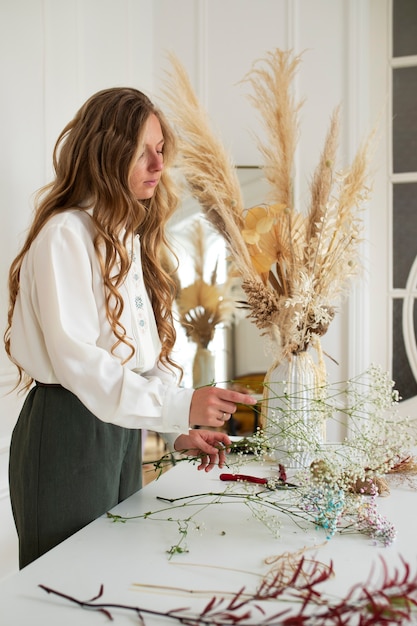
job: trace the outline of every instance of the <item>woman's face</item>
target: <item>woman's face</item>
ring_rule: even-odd
[[[129,179],[129,188],[138,200],[144,200],[152,197],[160,179],[163,168],[163,150],[164,140],[160,123],[156,115],[151,113],[146,123],[137,151],[133,164]]]

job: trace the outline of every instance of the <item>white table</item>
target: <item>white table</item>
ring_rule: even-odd
[[[327,591],[343,596],[355,582],[365,582],[374,563],[377,574],[381,569],[380,555],[391,567],[400,565],[399,555],[403,555],[415,570],[417,553],[416,523],[417,501],[416,492],[405,484],[394,489],[388,497],[379,499],[379,509],[397,526],[398,536],[393,545],[387,548],[375,546],[369,538],[357,535],[335,536],[327,543],[323,532],[311,526],[303,531],[283,516],[281,539],[275,539],[259,520],[255,520],[245,504],[210,505],[197,518],[197,523],[204,523],[204,528],[189,531],[187,540],[189,552],[169,559],[166,551],[178,541],[177,524],[173,522],[139,519],[121,523],[113,523],[103,516],[18,573],[2,581],[0,585],[0,625],[5,626],[72,626],[76,625],[96,626],[109,623],[105,615],[81,609],[59,598],[45,593],[38,585],[43,584],[83,600],[91,598],[99,591],[100,583],[104,585],[103,601],[167,609],[204,603],[208,600],[178,592],[135,587],[134,582],[145,585],[172,586],[188,590],[237,591],[242,585],[253,590],[259,581],[258,575],[267,572],[264,558],[305,547],[315,549],[307,554],[327,563],[333,560],[336,577],[325,585]],[[155,496],[171,498],[211,491],[223,491],[227,485],[220,480],[218,468],[209,473],[197,472],[194,466],[181,462],[174,468],[115,508],[112,512],[122,515],[137,515],[161,509],[163,505]],[[113,610],[116,626],[140,623],[134,614]],[[242,469],[248,473],[267,476],[273,471],[268,465],[250,464]],[[146,617],[146,625],[175,624],[171,619]],[[190,509],[184,509],[184,515],[190,515]]]

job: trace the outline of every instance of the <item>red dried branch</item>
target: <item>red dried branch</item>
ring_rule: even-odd
[[[410,621],[417,606],[417,573],[412,575],[410,565],[401,558],[402,571],[397,568],[390,574],[383,558],[381,558],[383,574],[382,582],[376,587],[372,583],[373,571],[365,582],[353,586],[344,598],[335,603],[320,592],[317,587],[334,575],[333,565],[326,566],[315,560],[307,561],[303,556],[294,565],[292,575],[285,577],[281,571],[277,571],[265,578],[255,592],[251,594],[244,588],[233,594],[231,598],[212,596],[202,611],[193,613],[189,607],[178,608],[163,612],[145,608],[111,603],[96,602],[103,597],[103,586],[93,600],[83,601],[40,584],[40,587],[48,593],[54,594],[81,607],[103,613],[110,620],[114,620],[110,610],[121,609],[135,612],[142,626],[146,626],[145,615],[169,618],[185,626],[251,626],[255,623],[259,626],[366,626],[400,625]],[[265,608],[258,603],[267,601],[285,601],[285,608],[266,617]]]

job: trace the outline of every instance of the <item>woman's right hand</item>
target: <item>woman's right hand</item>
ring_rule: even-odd
[[[220,427],[236,412],[238,404],[254,405],[258,401],[252,395],[234,390],[211,386],[196,389],[192,397],[190,409],[190,426]]]

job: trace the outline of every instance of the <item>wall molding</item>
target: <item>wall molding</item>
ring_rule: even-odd
[[[16,376],[17,371],[15,366],[11,365],[6,367],[0,368],[0,388],[7,387],[8,389],[6,393],[11,390],[17,381],[17,374]]]
[[[348,4],[347,9],[347,30],[348,44],[347,48],[346,95],[347,117],[349,124],[345,138],[347,149],[347,158],[350,163],[369,131],[369,100],[363,101],[363,96],[366,92],[365,87],[369,79],[368,49],[369,30],[370,26],[369,11],[367,4],[357,0]],[[370,356],[369,328],[370,324],[370,307],[369,290],[366,280],[369,275],[369,233],[370,225],[369,212],[366,208],[363,214],[365,236],[360,244],[359,251],[364,271],[352,285],[349,295],[348,308],[348,337],[356,340],[347,342],[346,348],[348,355],[347,365],[349,377],[359,374],[369,366]]]
[[[10,436],[0,437],[0,501],[4,500],[9,499],[8,474],[8,458],[10,446]]]
[[[10,437],[6,437],[1,437],[0,440],[0,455],[6,453],[8,453],[8,451],[10,447]]]
[[[18,397],[16,393],[10,393],[17,382],[15,366],[12,365],[0,368],[0,500],[9,497],[8,482],[8,462],[11,439],[14,426],[22,404],[24,400],[24,395]]]

